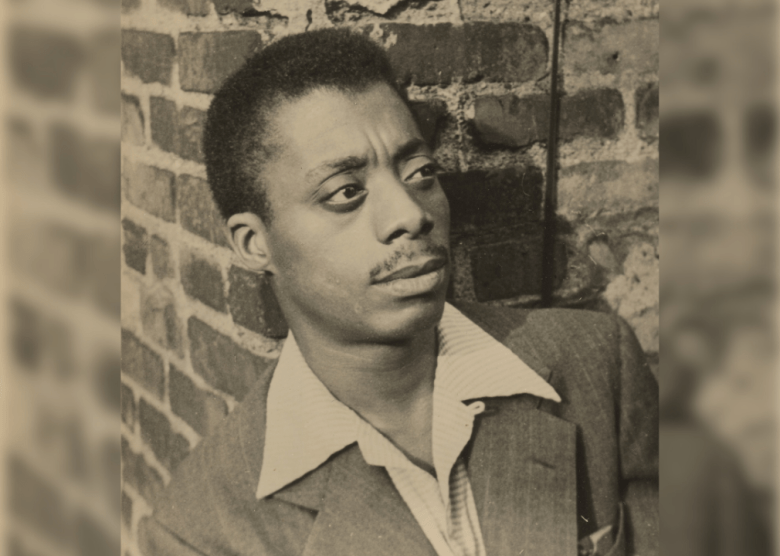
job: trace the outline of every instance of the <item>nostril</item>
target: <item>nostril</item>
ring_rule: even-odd
[[[404,229],[399,229],[390,234],[390,235],[387,239],[387,243],[391,242],[400,237],[406,233]]]

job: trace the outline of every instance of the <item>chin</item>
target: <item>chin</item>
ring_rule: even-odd
[[[443,313],[445,301],[445,291],[432,295],[400,300],[394,303],[393,307],[381,312],[374,321],[376,325],[371,327],[377,333],[377,340],[391,342],[404,341],[433,328],[439,323]]]

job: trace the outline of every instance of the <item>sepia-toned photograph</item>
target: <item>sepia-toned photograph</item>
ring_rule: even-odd
[[[122,351],[125,395],[136,405],[137,422],[125,422],[123,446],[139,468],[125,476],[125,496],[133,501],[132,542],[146,555],[308,554],[339,555],[657,554],[658,550],[658,6],[544,3],[346,2],[235,3],[180,6],[188,18],[174,18],[144,5],[128,17],[123,42],[123,105],[127,147],[122,150],[123,306]]]
[[[692,0],[660,5],[658,0],[121,0],[17,0],[7,8],[5,125],[2,137],[7,360],[0,378],[2,466],[0,556],[374,556],[770,556],[776,550],[776,421],[776,6],[769,0],[737,1],[727,6]]]

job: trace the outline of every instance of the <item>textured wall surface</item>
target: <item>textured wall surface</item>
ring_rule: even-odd
[[[122,407],[123,545],[128,555],[139,555],[135,540],[140,523],[178,463],[241,399],[278,354],[287,329],[266,280],[241,267],[228,248],[206,184],[200,136],[211,95],[245,57],[286,34],[335,25],[361,30],[385,46],[397,71],[406,84],[424,133],[446,171],[441,180],[451,202],[454,270],[451,298],[499,304],[532,306],[539,303],[542,225],[552,30],[552,1],[470,0],[262,0],[123,0],[122,35]],[[631,324],[652,361],[658,357],[658,3],[652,0],[572,0],[566,9],[561,58],[562,82],[556,300],[558,305],[616,312]]]
[[[4,129],[0,227],[7,233],[0,243],[2,312],[0,323],[3,361],[0,370],[0,496],[0,553],[18,556],[120,554],[120,492],[116,481],[120,472],[119,419],[120,330],[119,129],[118,7],[107,1],[79,0],[63,4],[55,0],[25,0],[4,5],[2,117]]]

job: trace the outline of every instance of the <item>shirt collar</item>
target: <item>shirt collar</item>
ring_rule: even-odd
[[[357,441],[361,430],[366,424],[356,413],[335,398],[307,365],[292,333],[287,338],[269,386],[267,399],[265,444],[260,477],[256,493],[258,499],[270,495],[318,467],[334,454]],[[479,398],[505,396],[527,393],[559,402],[560,398],[553,388],[509,349],[493,338],[451,305],[446,304],[438,329],[439,350],[433,394],[461,401]]]

